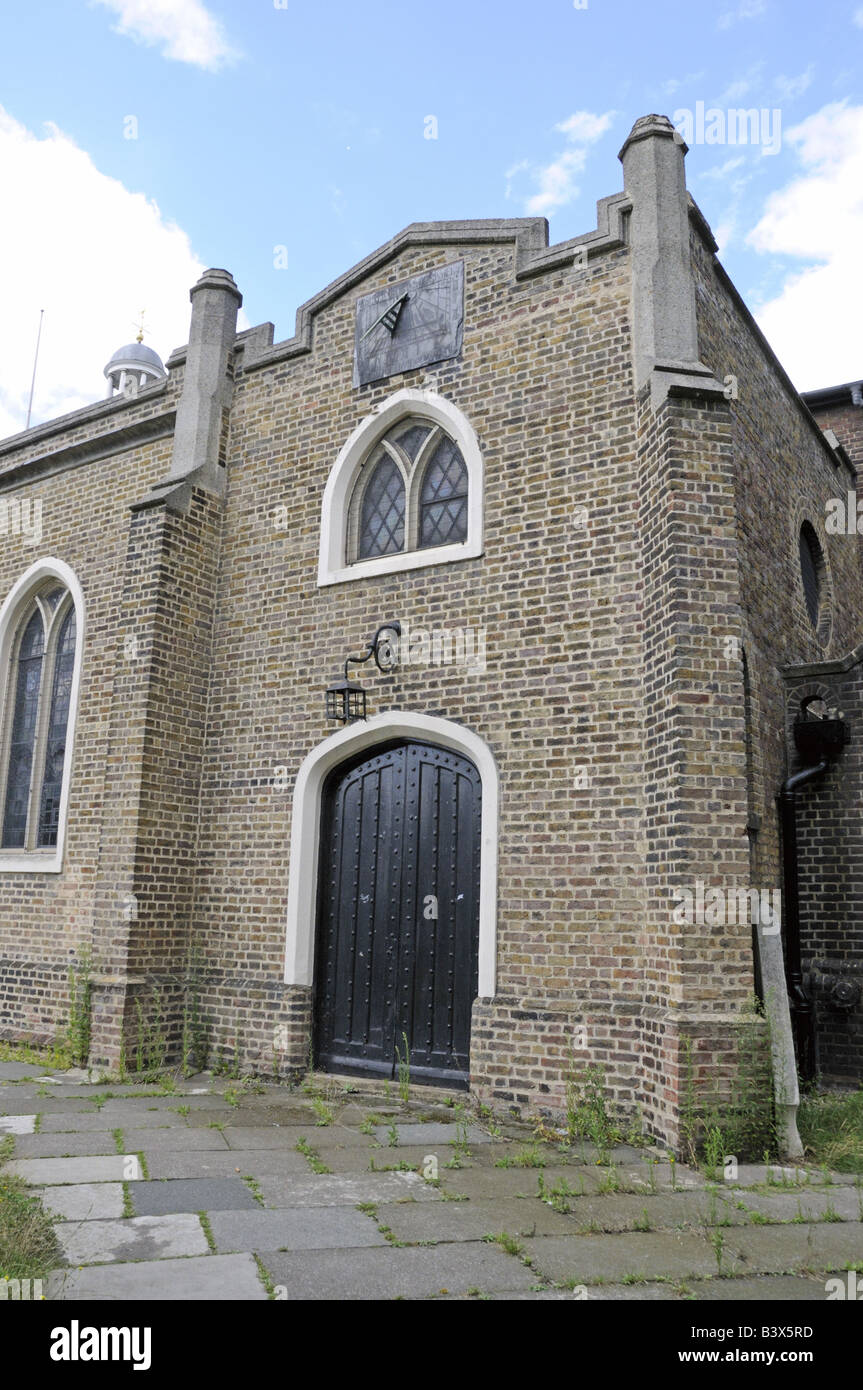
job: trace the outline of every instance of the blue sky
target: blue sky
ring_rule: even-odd
[[[367,0],[89,0],[31,0],[4,13],[0,65],[0,170],[14,225],[5,217],[0,242],[15,285],[4,334],[17,344],[0,350],[0,435],[22,427],[39,308],[47,309],[33,422],[100,396],[102,365],[145,306],[149,342],[164,356],[187,336],[188,287],[201,265],[226,265],[244,293],[247,322],[273,319],[278,339],[292,335],[297,305],[413,220],[548,215],[554,242],[593,227],[595,200],[622,187],[617,151],[636,117],[650,111],[747,108],[781,112],[779,151],[766,154],[766,142],[694,144],[686,161],[689,186],[720,240],[722,260],[801,389],[861,377],[859,248],[863,239],[863,0],[720,0],[716,5],[626,0],[537,0],[531,7],[511,0],[437,0],[436,4]]]

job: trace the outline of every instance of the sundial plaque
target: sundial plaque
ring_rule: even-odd
[[[361,386],[403,372],[452,358],[461,352],[464,308],[464,262],[457,261],[371,293],[357,300],[353,386]]]

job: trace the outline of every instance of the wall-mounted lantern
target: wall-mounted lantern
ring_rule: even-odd
[[[364,653],[358,656],[349,656],[344,662],[344,680],[335,683],[326,690],[326,712],[327,718],[344,723],[366,720],[367,714],[366,690],[358,683],[350,681],[348,675],[348,664],[362,664],[373,658],[380,672],[390,672],[397,663],[397,643],[392,639],[401,636],[401,624],[397,621],[391,621],[379,627]]]

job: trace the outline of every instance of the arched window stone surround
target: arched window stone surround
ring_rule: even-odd
[[[482,553],[483,467],[478,441],[469,421],[457,407],[443,397],[431,391],[405,388],[388,398],[354,430],[342,449],[329,475],[322,500],[318,585],[323,586],[361,578],[476,557]],[[468,471],[468,515],[466,540],[456,543],[392,554],[347,564],[347,539],[351,497],[361,466],[382,437],[404,417],[413,415],[426,418],[442,427],[458,443]]]
[[[52,557],[44,557],[31,566],[15,583],[0,608],[0,698],[8,694],[11,658],[21,617],[36,591],[48,580],[55,579],[70,592],[76,616],[76,641],[66,734],[66,751],[60,800],[56,846],[49,850],[16,851],[0,851],[0,873],[58,873],[62,871],[69,795],[74,749],[81,667],[85,636],[85,609],[82,589],[74,572],[65,562]],[[8,709],[4,704],[3,717],[8,721]]]
[[[294,788],[286,939],[285,984],[309,986],[313,984],[322,790],[327,774],[342,761],[377,744],[401,738],[420,740],[459,752],[473,761],[481,777],[482,787],[478,997],[493,998],[496,986],[497,844],[498,840],[498,773],[493,755],[487,744],[473,732],[456,723],[436,717],[414,713],[389,711],[338,731],[311,751],[300,767]]]

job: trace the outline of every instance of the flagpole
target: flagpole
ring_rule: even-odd
[[[35,385],[36,372],[40,345],[44,308],[40,312],[40,316],[32,377],[26,424],[25,428],[29,431]]]

